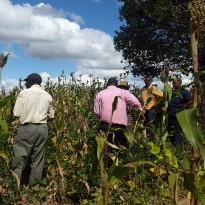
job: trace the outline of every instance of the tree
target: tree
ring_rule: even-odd
[[[188,9],[188,5],[189,1],[185,0],[117,0],[123,3],[120,9],[120,20],[123,24],[115,34],[114,41],[115,49],[118,51],[122,51],[123,55],[123,61],[128,64],[125,68],[131,69],[134,76],[139,75],[146,75],[148,74],[154,77],[159,75],[164,65],[168,65],[173,69],[179,68],[187,72],[193,72],[191,51],[190,18],[190,13]]]

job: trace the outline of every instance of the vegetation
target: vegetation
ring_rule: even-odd
[[[111,204],[156,205],[172,205],[187,204],[194,205],[205,204],[205,147],[204,140],[205,130],[204,123],[205,87],[204,72],[199,70],[205,65],[199,63],[203,52],[199,52],[203,47],[205,19],[204,12],[204,0],[181,1],[175,0],[148,1],[118,0],[125,3],[121,9],[121,18],[126,20],[127,25],[120,28],[121,32],[116,32],[115,43],[117,51],[123,50],[123,57],[131,67],[134,75],[144,75],[148,73],[154,76],[160,76],[164,84],[164,98],[163,109],[159,107],[156,121],[149,137],[143,136],[147,128],[140,123],[137,111],[133,110],[133,124],[125,131],[130,144],[128,149],[111,144],[106,141],[107,133],[98,133],[98,122],[94,115],[93,109],[94,95],[105,86],[96,79],[89,85],[74,79],[71,73],[72,81],[68,83],[68,79],[63,73],[55,84],[48,79],[44,88],[53,96],[56,113],[55,121],[49,122],[49,138],[47,146],[46,159],[42,180],[29,185],[26,184],[29,168],[25,168],[23,180],[24,185],[19,185],[19,180],[13,172],[11,167],[13,138],[15,137],[19,122],[12,117],[13,108],[17,95],[23,88],[20,81],[19,86],[7,93],[2,88],[0,98],[0,204],[95,204],[104,205]],[[192,86],[194,103],[192,108],[181,111],[176,115],[183,131],[185,140],[183,146],[173,147],[169,141],[167,129],[167,114],[166,109],[172,94],[172,90],[169,81],[172,76],[170,70],[176,66],[182,68],[190,65],[192,60],[194,79],[188,86]],[[1,56],[1,72],[7,60],[8,56]],[[115,110],[118,100],[117,96],[113,103],[112,114]],[[110,147],[116,151],[111,155],[106,151]],[[133,87],[133,92],[138,96],[139,88]],[[168,65],[165,69],[159,66],[162,62]],[[190,25],[190,36],[188,29]]]
[[[180,69],[180,71],[186,73],[193,72],[192,61],[192,56],[191,54],[192,50],[190,44],[192,30],[198,28],[195,32],[200,33],[197,46],[200,52],[199,61],[200,69],[204,69],[204,33],[202,33],[200,28],[204,28],[204,8],[204,1],[172,0],[119,0],[119,2],[123,3],[120,9],[120,19],[122,23],[114,38],[115,47],[117,51],[122,51],[123,55],[123,61],[128,64],[125,68],[132,71],[133,75],[146,75],[159,76],[164,66],[169,66],[172,70]],[[190,7],[195,7],[191,11]],[[191,20],[191,26],[190,23],[190,18]]]
[[[48,80],[44,88],[53,96],[56,113],[55,121],[49,123],[49,137],[46,154],[46,161],[42,180],[38,181],[31,185],[18,186],[18,180],[11,171],[12,149],[12,139],[15,135],[18,127],[18,122],[12,119],[12,110],[17,95],[22,88],[21,84],[8,93],[5,93],[2,89],[0,104],[0,123],[1,127],[0,142],[0,203],[3,204],[151,204],[164,205],[177,204],[189,198],[191,192],[198,198],[200,203],[204,201],[204,177],[205,171],[202,163],[204,158],[203,137],[200,133],[205,131],[196,130],[196,126],[195,121],[190,121],[190,117],[194,119],[193,116],[188,116],[191,110],[181,114],[182,127],[188,125],[194,136],[186,135],[187,139],[183,148],[177,149],[170,144],[167,137],[166,124],[166,113],[159,112],[152,137],[145,138],[143,134],[145,129],[140,123],[138,119],[139,113],[134,111],[134,124],[127,129],[126,135],[130,143],[129,149],[122,147],[117,147],[106,142],[106,133],[102,134],[98,133],[98,122],[95,117],[93,111],[93,103],[95,94],[105,86],[97,80],[94,80],[91,85],[84,84],[74,79],[70,84],[63,73],[59,78],[58,83],[54,84]],[[192,147],[196,147],[198,169],[193,174],[190,172],[192,163]],[[112,146],[116,153],[112,156],[113,162],[111,168],[107,162],[110,158],[106,151],[108,146]],[[171,91],[170,86],[165,83],[165,91],[169,95]],[[26,178],[28,170],[25,170],[24,176]],[[182,115],[186,115],[187,123]],[[113,105],[113,113],[115,108],[116,102]],[[196,142],[192,141],[196,138]]]

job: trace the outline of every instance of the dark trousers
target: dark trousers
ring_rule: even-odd
[[[117,124],[112,124],[112,125],[107,138],[108,142],[109,142],[118,146],[121,145],[128,148],[129,144],[127,139],[124,133],[124,132],[126,128],[126,126],[125,125]],[[100,125],[99,130],[106,131],[104,132],[108,131],[109,127],[109,123],[104,122],[100,122]]]
[[[168,127],[169,139],[173,145],[182,145],[183,141],[183,132],[179,123],[178,122],[176,115],[177,114],[171,113],[169,113],[168,116]]]
[[[152,123],[154,120],[156,116],[156,107],[152,107],[150,110],[146,110],[144,114],[145,115],[145,119],[144,126],[146,126],[148,129],[146,131],[147,136],[151,136],[153,135],[151,129],[153,129],[153,127]]]
[[[144,116],[145,114],[145,121],[146,125],[148,125],[152,122],[153,122],[156,116],[156,108],[154,107],[153,106],[150,110],[146,110]]]

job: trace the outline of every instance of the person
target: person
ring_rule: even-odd
[[[168,110],[167,108],[168,114],[168,128],[169,138],[171,142],[174,146],[178,145],[182,145],[183,140],[183,136],[181,127],[180,126],[176,116],[176,113],[182,110],[190,107],[192,103],[192,97],[189,91],[186,89],[182,87],[182,80],[179,78],[175,78],[172,82],[173,89],[172,90],[172,95],[168,105]]]
[[[155,86],[150,83],[152,83],[152,79],[150,76],[146,76],[144,82],[145,82],[145,86],[142,87],[141,92],[142,101],[144,110],[145,120],[144,125],[150,127],[151,124],[154,120],[156,116],[157,106],[161,101],[163,97],[163,91],[159,89]]]
[[[128,104],[127,108],[127,112],[128,122],[128,126],[131,126],[133,122],[133,118],[132,114],[133,110],[132,111],[132,106],[129,106]],[[127,81],[120,81],[118,87],[124,90],[129,90],[129,86],[130,87]]]
[[[125,90],[129,90],[129,87],[131,86],[129,86],[127,81],[120,81],[118,87]]]
[[[113,127],[114,131],[109,133],[107,139],[109,143],[116,144],[117,146],[121,145],[127,148],[129,144],[124,132],[127,126],[127,116],[126,105],[128,105],[132,106],[136,108],[140,111],[142,111],[142,107],[141,104],[137,98],[131,93],[127,90],[125,90],[118,88],[118,83],[116,79],[114,78],[108,78],[107,88],[101,91],[96,95],[94,103],[94,111],[97,117],[99,118],[100,122],[99,130],[106,131],[108,131],[110,127],[109,128],[110,123],[112,129]],[[116,97],[117,97],[118,100],[116,108],[112,115],[113,107],[113,103]],[[114,141],[113,138],[113,133],[114,135]]]
[[[52,120],[54,117],[54,110],[52,106],[52,98],[50,94],[45,91],[41,88],[42,79],[40,75],[36,73],[31,73],[25,80],[24,78],[26,88],[20,92],[15,103],[13,111],[13,115],[19,119],[20,123],[17,134],[14,140],[13,149],[14,155],[12,163],[14,173],[18,176],[22,183],[22,173],[28,162],[32,163],[31,164],[30,169],[31,171],[29,177],[29,183],[32,183],[35,179],[40,180],[42,176],[42,173],[44,165],[45,146],[48,138],[48,131],[47,120]]]

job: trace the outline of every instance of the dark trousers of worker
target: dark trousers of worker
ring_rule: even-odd
[[[144,116],[145,114],[145,121],[146,125],[148,125],[152,122],[153,122],[156,116],[156,107],[152,107],[150,110],[146,110]]]
[[[153,129],[153,124],[152,124],[156,116],[156,107],[152,107],[150,110],[146,110],[144,114],[145,118],[144,126],[146,126],[148,128],[146,132],[147,136],[151,136],[152,135],[152,131],[149,129]]]
[[[168,116],[168,127],[169,139],[174,146],[178,145],[182,145],[183,141],[183,132],[179,123],[177,119],[176,114],[172,113],[169,113]]]
[[[118,146],[121,145],[127,148],[128,148],[129,144],[127,139],[124,133],[124,132],[126,128],[126,126],[125,125],[117,124],[112,124],[111,126],[111,130],[108,135],[107,140],[109,142]],[[106,131],[108,131],[109,127],[109,123],[104,122],[100,122],[100,125],[99,130]]]
[[[14,154],[12,165],[14,169],[14,173],[21,179],[23,177],[22,174],[29,160],[31,162],[30,167],[31,171],[29,177],[29,183],[30,183],[35,179],[40,180],[42,176],[42,173],[44,165],[45,147],[48,137],[48,129],[47,124],[28,124],[24,125],[21,125],[18,130],[17,135],[14,140],[13,148]]]

